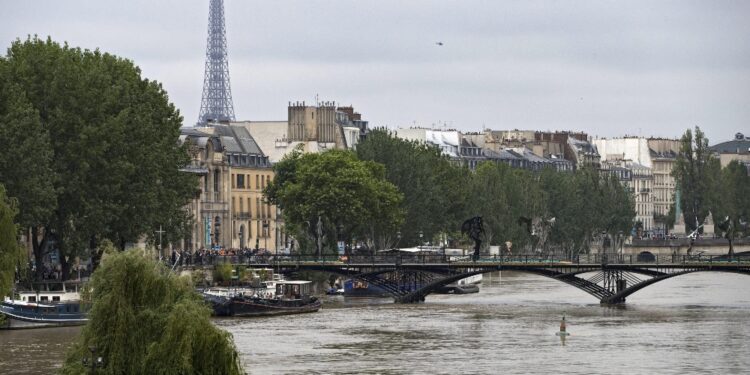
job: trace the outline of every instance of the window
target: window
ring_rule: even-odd
[[[29,296],[28,298],[28,302],[36,302],[36,297],[34,296]]]
[[[258,189],[259,189],[260,184],[259,183],[259,175],[256,174],[255,188]]]
[[[60,300],[60,296],[53,296],[52,299],[53,302],[59,302]]]
[[[250,217],[252,211],[251,208],[251,199],[249,198],[247,198],[247,203],[248,217]]]
[[[232,210],[233,212],[237,212],[235,202],[235,197],[232,197],[231,200],[231,204]]]
[[[235,185],[235,180],[234,182],[235,175],[233,174],[231,175],[232,183],[232,188],[233,188],[237,187]]]
[[[245,175],[241,174],[238,174],[237,177],[237,188],[245,189]]]
[[[265,188],[265,177],[263,174],[261,177],[261,188]]]
[[[47,301],[49,300],[48,296],[41,296],[40,299],[40,301]]]
[[[217,168],[214,172],[214,192],[220,192],[220,172]]]

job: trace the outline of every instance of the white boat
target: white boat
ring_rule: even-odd
[[[81,304],[80,293],[76,290],[67,290],[63,283],[63,289],[59,291],[21,291],[16,293],[16,298],[5,297],[4,301],[0,304],[0,313],[6,317],[3,328],[14,329],[74,325],[83,325],[88,321],[87,314],[88,307]]]

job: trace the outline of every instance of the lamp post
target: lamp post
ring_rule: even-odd
[[[163,253],[162,238],[162,234],[166,232],[163,230],[161,224],[159,228],[159,230],[155,232],[158,233],[159,237],[159,252],[160,256],[161,256],[165,255]]]
[[[100,356],[97,357],[95,354],[97,348],[93,345],[88,347],[88,348],[91,353],[91,357],[90,362],[88,357],[85,357],[81,360],[84,367],[90,368],[90,373],[93,374],[95,373],[97,368],[104,368],[105,364],[104,359]]]
[[[268,220],[263,220],[262,224],[263,228],[264,243],[264,247],[265,251],[268,251],[267,247],[267,243],[268,233],[269,224]],[[274,255],[278,255],[277,253]]]

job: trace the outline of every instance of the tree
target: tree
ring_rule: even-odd
[[[694,136],[688,128],[681,139],[680,150],[672,173],[680,190],[681,196],[680,204],[682,208],[685,223],[690,231],[695,230],[705,219],[711,209],[719,208],[717,202],[719,193],[720,171],[719,161],[713,156],[708,146],[708,140],[700,129],[696,127]]]
[[[105,256],[101,266],[93,275],[85,294],[92,304],[89,314],[89,321],[68,353],[62,370],[62,374],[79,374],[87,372],[81,362],[84,357],[90,356],[89,347],[94,347],[98,356],[102,356],[106,365],[99,373],[115,374],[239,374],[243,372],[230,334],[219,329],[210,322],[210,310],[195,291],[189,278],[176,276],[163,266],[145,256],[142,251],[134,250]],[[106,240],[102,248],[113,247]]]
[[[403,213],[400,207],[403,197],[394,185],[386,181],[384,166],[371,161],[360,161],[351,151],[331,150],[321,153],[310,153],[306,154],[296,151],[287,156],[274,166],[276,177],[264,191],[266,199],[282,209],[285,223],[300,235],[306,234],[318,241],[322,240],[321,235],[318,231],[318,221],[321,221],[323,234],[328,238],[360,239],[372,246],[382,245],[385,237],[393,233],[402,220]],[[330,245],[334,241],[327,241]]]
[[[179,146],[179,129],[182,119],[159,83],[142,78],[140,70],[130,61],[105,53],[74,48],[34,37],[12,43],[5,58],[0,58],[0,88],[3,95],[0,101],[0,126],[9,137],[7,143],[39,152],[1,153],[0,178],[11,176],[15,182],[8,187],[8,195],[19,198],[22,226],[31,229],[35,258],[39,261],[46,243],[53,241],[61,253],[63,276],[67,276],[70,261],[76,256],[87,255],[86,249],[91,249],[95,261],[100,254],[98,243],[107,238],[122,248],[145,235],[153,241],[153,231],[161,225],[170,233],[179,236],[188,218],[184,210],[197,186],[197,178],[178,170],[189,162],[185,145]]]
[[[424,239],[430,239],[442,232],[458,231],[462,222],[474,213],[468,211],[467,200],[468,183],[470,176],[468,169],[454,166],[441,152],[436,146],[397,138],[386,129],[374,129],[363,142],[357,145],[357,155],[362,160],[370,160],[385,165],[386,179],[397,187],[404,195],[403,206],[405,213],[404,224],[400,227],[401,237],[400,245],[415,245],[420,240],[419,233],[423,233]]]
[[[746,167],[736,160],[731,162],[722,170],[719,203],[720,209],[716,210],[717,214],[713,217],[717,223],[723,220],[725,216],[729,216],[732,221],[732,227],[735,228],[734,235],[747,235],[747,223],[750,218],[750,176]]]
[[[15,271],[23,259],[23,253],[21,248],[18,243],[18,228],[14,221],[17,212],[14,201],[9,199],[6,195],[5,188],[0,183],[0,296],[8,296],[14,284]]]
[[[471,178],[467,194],[472,198],[467,201],[470,212],[483,217],[485,241],[487,245],[511,243],[516,251],[531,243],[531,238],[525,227],[518,225],[519,217],[535,218],[543,215],[543,200],[538,182],[528,170],[514,169],[503,163],[484,162],[480,164]]]
[[[51,166],[52,156],[48,132],[43,128],[38,114],[26,97],[25,93],[16,85],[0,81],[0,139],[6,140],[3,145],[4,150],[0,155],[0,182],[5,184],[10,195],[16,199],[20,207],[18,222],[30,236],[36,264],[41,264],[50,236],[46,235],[43,224],[49,221],[57,205],[57,198],[54,185],[56,178]],[[0,76],[5,65],[0,59]],[[41,267],[37,267],[37,277],[41,277]]]

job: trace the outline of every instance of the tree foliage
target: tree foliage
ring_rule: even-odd
[[[468,203],[484,218],[487,244],[502,245],[509,241],[516,251],[533,248],[539,251],[552,251],[570,256],[589,250],[592,239],[601,237],[602,232],[612,239],[620,235],[627,235],[632,227],[635,214],[631,194],[616,178],[601,176],[598,171],[586,168],[570,173],[561,173],[549,168],[536,173],[520,169],[514,169],[504,164],[485,162],[480,165],[472,179],[471,198]],[[528,232],[528,228],[518,222],[519,217],[536,218],[537,226],[532,237]],[[546,235],[545,243],[538,242]]]
[[[721,181],[718,189],[720,193],[715,211],[714,220],[718,223],[727,216],[731,218],[735,236],[746,236],[750,235],[750,229],[747,224],[750,222],[750,175],[746,167],[736,160],[729,163],[721,172]]]
[[[404,195],[403,206],[405,213],[404,224],[400,227],[401,237],[400,246],[416,245],[420,239],[421,232],[425,241],[431,239],[442,232],[456,232],[463,221],[473,214],[466,204],[466,197],[470,175],[467,169],[453,165],[446,156],[442,155],[440,149],[434,146],[398,138],[385,129],[375,129],[369,133],[367,139],[357,146],[357,154],[360,159],[373,161],[385,165],[386,179],[397,187]]]
[[[96,355],[103,357],[106,367],[98,373],[120,374],[241,374],[242,369],[230,334],[214,326],[209,320],[210,310],[195,291],[189,278],[174,276],[162,265],[148,259],[141,250],[133,250],[105,256],[101,266],[93,275],[86,294],[92,303],[88,322],[66,357],[62,374],[81,374],[87,371],[82,365],[82,358],[90,356],[89,347],[96,347]]]
[[[0,59],[0,129],[9,152],[0,153],[0,180],[9,181],[8,194],[19,199],[21,224],[26,228],[31,228],[37,262],[46,243],[53,240],[62,253],[63,275],[67,273],[67,262],[104,239],[109,239],[122,248],[128,242],[136,242],[143,234],[153,238],[153,231],[161,225],[172,235],[179,237],[188,217],[183,208],[195,190],[196,178],[178,171],[188,162],[187,152],[178,142],[181,118],[159,83],[142,78],[140,70],[130,61],[107,53],[79,49],[34,37],[12,43],[6,56]]]
[[[14,284],[14,278],[16,269],[23,258],[23,253],[18,241],[18,228],[14,220],[17,213],[15,201],[9,199],[6,194],[4,186],[0,183],[0,296],[8,296]]]
[[[691,231],[703,222],[712,208],[716,209],[720,207],[719,199],[720,181],[721,176],[719,160],[713,156],[708,147],[708,140],[700,129],[696,126],[694,135],[688,128],[681,138],[680,150],[672,173],[676,180],[677,186],[680,190],[681,196],[680,202],[686,227]]]
[[[284,219],[289,228],[296,228],[298,234],[306,234],[317,239],[317,221],[321,219],[329,247],[338,239],[357,239],[375,246],[375,242],[382,241],[383,236],[394,232],[401,222],[403,214],[400,205],[403,197],[394,186],[385,179],[385,171],[383,165],[370,161],[361,161],[350,151],[331,150],[318,154],[294,152],[283,159],[274,166],[275,178],[267,187],[264,192],[266,199],[283,210]]]

